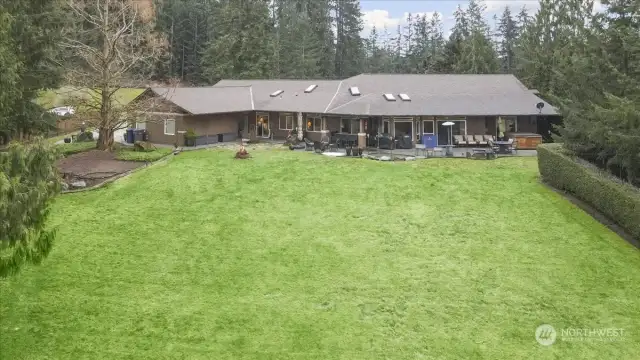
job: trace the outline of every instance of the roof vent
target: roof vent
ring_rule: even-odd
[[[410,97],[406,94],[402,93],[398,95],[402,101],[411,101]]]
[[[318,85],[314,84],[312,85],[311,85],[305,89],[305,93],[310,93],[317,88]]]
[[[359,91],[358,87],[350,87],[349,90],[352,96],[357,96],[361,95],[360,91]]]
[[[389,93],[387,93],[383,95],[387,101],[396,101],[396,98],[392,95],[394,94]]]
[[[269,96],[273,97],[276,97],[280,95],[285,91],[282,90],[278,90],[274,92]]]

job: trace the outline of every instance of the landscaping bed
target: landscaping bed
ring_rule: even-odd
[[[145,165],[142,162],[118,160],[115,153],[97,150],[91,150],[75,154],[70,155],[60,160],[57,165],[60,172],[65,182],[69,188],[79,188],[90,187],[101,183],[121,174]]]

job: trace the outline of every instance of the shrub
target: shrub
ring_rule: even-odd
[[[188,129],[186,132],[184,137],[185,141],[185,146],[187,146],[191,147],[196,146],[196,143],[197,135],[193,129]]]
[[[77,137],[77,142],[87,142],[94,141],[93,133],[90,131],[84,131],[86,132],[81,132]]]
[[[96,141],[85,141],[86,142],[63,143],[65,144],[55,145],[55,149],[59,151],[61,154],[66,156],[91,150],[96,148]]]
[[[624,228],[636,239],[640,239],[640,189],[634,187],[582,160],[573,156],[563,148],[561,144],[545,144],[538,147],[538,162],[539,170],[543,180],[558,189],[566,191],[589,204],[604,214]]]
[[[134,144],[133,149],[134,151],[145,152],[156,150],[156,148],[152,143],[143,141],[136,141]]]

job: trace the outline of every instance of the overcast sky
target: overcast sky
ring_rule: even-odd
[[[374,24],[380,32],[385,25],[391,33],[394,33],[398,25],[404,23],[408,13],[415,14],[432,14],[434,11],[440,13],[444,23],[445,36],[447,35],[454,22],[453,17],[453,13],[458,5],[466,8],[468,1],[462,0],[361,0],[360,3],[365,27],[363,35],[368,35]],[[539,8],[537,0],[486,0],[485,3],[487,7],[487,17],[493,26],[493,20],[491,20],[494,14],[500,15],[506,5],[509,5],[513,12],[517,13],[524,6],[533,14]],[[597,2],[594,10],[598,11],[602,9],[601,3]]]

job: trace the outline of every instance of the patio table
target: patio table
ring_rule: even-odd
[[[494,141],[493,143],[498,146],[498,153],[501,154],[510,154],[511,152],[511,150],[512,142],[506,141]]]

